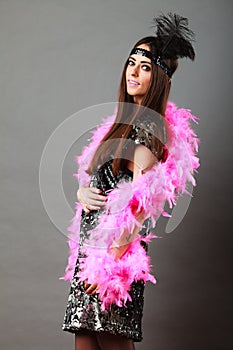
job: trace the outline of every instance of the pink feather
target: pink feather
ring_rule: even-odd
[[[194,173],[199,166],[199,161],[197,154],[199,140],[190,125],[190,121],[197,122],[197,118],[188,110],[183,108],[178,109],[174,103],[168,102],[165,116],[169,137],[167,157],[165,162],[157,164],[146,173],[138,177],[135,182],[119,182],[118,187],[109,192],[105,211],[100,215],[97,227],[89,231],[91,237],[85,242],[86,246],[82,248],[87,257],[80,261],[81,270],[78,277],[83,281],[88,278],[89,283],[95,283],[98,279],[98,288],[103,310],[109,307],[114,303],[120,306],[125,305],[126,301],[131,299],[129,294],[131,283],[142,279],[145,283],[149,281],[156,283],[155,277],[150,274],[150,260],[140,243],[142,239],[139,235],[129,246],[128,250],[120,260],[116,261],[108,251],[114,240],[119,239],[123,231],[127,229],[129,233],[133,231],[134,226],[142,226],[133,215],[143,207],[147,216],[151,218],[154,228],[156,224],[156,220],[161,214],[165,216],[170,215],[163,211],[166,201],[171,209],[175,205],[179,195],[186,192],[186,183],[190,180],[195,187]],[[80,186],[90,181],[90,176],[85,172],[103,136],[107,133],[115,119],[115,114],[105,119],[103,124],[94,131],[89,145],[85,147],[81,155],[76,158],[79,168],[78,174],[72,174],[78,178]],[[70,255],[63,279],[71,282],[78,254],[78,244],[81,213],[82,209],[80,204],[76,202],[76,213],[68,229],[71,233],[68,242],[70,249]],[[152,235],[144,239],[149,242]]]

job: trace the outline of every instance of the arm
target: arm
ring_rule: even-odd
[[[143,145],[138,145],[135,149],[133,160],[133,181],[136,180],[140,173],[144,173],[152,167],[157,161],[157,159],[149,149]],[[133,232],[131,233],[124,231],[120,239],[116,241],[117,247],[111,247],[110,252],[114,254],[116,259],[121,258],[127,250],[129,246],[130,242],[132,242],[136,237],[140,230],[141,227],[135,226]],[[141,210],[140,212],[136,212],[135,216],[138,222],[139,221],[142,225],[146,217],[145,216],[145,211]]]
[[[89,187],[89,184],[85,184],[78,189],[77,194],[77,198],[79,202],[80,202],[82,206],[84,211],[88,214],[90,210],[99,210],[101,206],[104,206],[107,199],[107,196],[99,195],[102,191],[99,189],[95,187]],[[88,280],[85,281],[84,287],[86,294],[95,294],[97,290],[98,285],[97,283],[91,284],[88,283]]]
[[[137,145],[134,152],[133,161],[133,181],[135,181],[141,172],[143,174],[153,166],[157,160],[157,159],[148,148],[143,145]],[[137,225],[131,234],[127,231],[124,231],[119,240],[115,242],[117,245],[117,247],[111,247],[110,251],[114,256],[116,261],[124,255],[128,248],[130,244],[135,238],[140,230],[140,229]],[[90,284],[86,280],[84,287],[87,294],[95,294],[98,289],[98,283]],[[145,213],[142,209],[141,211],[135,214],[138,221],[142,224],[145,219]]]

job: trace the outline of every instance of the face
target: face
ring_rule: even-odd
[[[146,57],[139,54],[134,54],[129,56],[127,69],[126,70],[126,79],[127,93],[133,97],[135,103],[141,104],[141,102],[148,88],[150,83],[151,75],[152,64],[150,59]],[[150,51],[149,45],[143,44],[137,47],[142,48]]]

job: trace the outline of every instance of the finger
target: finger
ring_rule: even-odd
[[[99,210],[100,208],[101,207],[93,206],[89,206],[90,210]]]
[[[82,204],[83,210],[87,213],[91,212],[89,211],[92,210],[99,210],[100,208],[101,207],[90,205],[84,204],[83,206]]]
[[[86,209],[92,210],[96,210],[100,209],[100,208],[105,206],[105,202],[93,201],[89,201],[89,203],[82,206]]]
[[[89,194],[91,193],[93,198],[99,198],[101,200],[105,200],[106,197],[107,196],[100,193],[104,192],[100,189],[92,187],[90,187],[89,190],[90,190]]]
[[[81,203],[82,207],[85,212],[85,213],[89,213],[90,209],[89,211],[89,208],[87,208],[87,204]]]
[[[92,295],[96,294],[98,290],[98,288],[97,288],[90,294]]]
[[[90,294],[94,295],[95,294],[96,294],[98,290],[98,286],[99,285],[95,284],[92,285],[88,283],[88,281],[87,279],[84,283],[84,290],[86,290],[90,287],[94,288],[94,289]]]
[[[88,280],[87,278],[84,282],[84,289],[86,289],[90,286],[92,285],[88,282]]]
[[[96,289],[97,285],[96,284],[92,284],[86,289],[86,293],[89,294],[90,294]]]
[[[91,191],[94,193],[98,194],[102,193],[102,190],[95,187],[90,187]]]
[[[79,201],[83,207],[83,208],[87,207],[87,209],[93,209],[91,208],[89,207],[91,206],[104,206],[106,202],[106,200],[103,201],[102,199],[100,202],[100,200],[93,198],[89,198],[84,200],[84,199]]]
[[[98,286],[98,284],[96,284],[96,287],[92,293],[93,294],[99,293]]]
[[[97,284],[95,283],[93,284],[91,284],[86,290],[86,294],[90,294],[97,288]]]
[[[85,191],[81,192],[79,192],[79,194],[78,198],[79,202],[87,203],[93,205],[97,205],[96,201],[103,202],[104,202],[107,200],[107,196],[103,195],[100,195],[96,190],[98,191],[98,189],[93,190],[92,188],[87,188],[89,189],[85,189]]]
[[[95,204],[96,202],[101,203],[105,203],[107,199],[107,196],[100,195],[94,194],[93,195],[89,197],[89,204]]]
[[[95,205],[90,205],[87,207],[91,210],[97,210],[102,209],[100,208],[104,205],[99,206]]]
[[[92,286],[90,284],[86,283],[84,285],[84,290],[86,290],[90,287],[88,286]]]

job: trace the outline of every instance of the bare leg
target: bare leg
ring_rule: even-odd
[[[101,332],[97,334],[97,339],[101,350],[135,350],[134,344],[132,340],[118,335],[114,335],[110,333],[105,332]]]
[[[88,330],[82,329],[80,329],[75,335],[75,350],[100,350],[100,348],[98,344],[97,339],[94,332]]]

